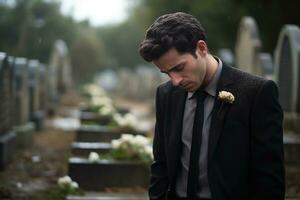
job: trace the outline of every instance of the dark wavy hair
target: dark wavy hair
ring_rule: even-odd
[[[174,48],[180,53],[190,53],[196,56],[195,53],[197,43],[199,40],[203,40],[206,42],[207,38],[206,33],[202,25],[196,18],[189,14],[181,12],[177,12],[175,13],[167,14],[163,15],[156,19],[152,25],[148,29],[146,33],[145,38],[141,43],[139,49],[139,53],[145,60],[149,62],[155,60],[159,58],[170,49]]]

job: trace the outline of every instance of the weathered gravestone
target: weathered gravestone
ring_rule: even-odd
[[[274,53],[275,57],[274,65],[275,71],[275,79],[278,85],[279,93],[279,100],[285,113],[284,129],[299,133],[300,129],[299,123],[300,117],[299,118],[300,106],[300,97],[299,99],[300,91],[300,67],[300,30],[298,26],[292,25],[285,25],[282,29],[280,33],[276,48]]]
[[[107,189],[105,188],[117,187],[121,188],[127,187],[142,187],[146,188],[149,183],[149,167],[143,163],[140,162],[126,161],[101,160],[93,163],[86,159],[78,158],[69,158],[69,169],[68,173],[70,177],[80,185],[80,187],[86,190],[90,190],[99,191]]]
[[[222,48],[218,50],[217,55],[224,63],[225,64],[232,67],[235,67],[235,63],[234,56],[231,50],[226,48]]]
[[[262,75],[266,78],[272,80],[274,80],[274,68],[271,54],[269,53],[259,53],[258,58],[258,64],[261,69],[262,69]]]
[[[240,23],[237,36],[237,42],[235,48],[235,50],[236,66],[244,71],[258,75],[262,76],[262,69],[258,66],[260,66],[258,62],[258,55],[260,51],[261,47],[261,40],[260,40],[257,26],[255,20],[251,17],[245,16],[247,17],[243,17]]]
[[[298,158],[300,153],[300,140],[299,136],[300,126],[299,120],[300,120],[299,114],[300,110],[300,97],[299,99],[300,91],[299,83],[300,63],[300,30],[297,26],[293,25],[285,25],[282,29],[280,33],[276,48],[274,53],[275,57],[274,65],[275,71],[275,79],[277,82],[279,93],[279,100],[285,113],[284,114],[284,134],[285,152],[285,159],[288,164],[300,164],[300,162]]]
[[[30,60],[28,61],[29,75],[29,99],[30,111],[29,116],[31,121],[34,122],[36,130],[41,130],[43,127],[43,118],[44,118],[42,110],[40,108],[40,64],[38,60]]]
[[[45,64],[40,64],[39,70],[40,75],[39,84],[39,98],[40,102],[39,107],[40,105],[39,109],[44,112],[47,110],[48,90],[47,92],[48,86],[48,82],[47,69]]]
[[[8,58],[5,53],[0,53],[0,109],[0,170],[4,169],[7,165],[13,158],[15,150],[16,135],[12,129],[11,109],[12,97],[12,72],[10,64],[9,66]]]
[[[17,135],[17,143],[19,147],[26,147],[32,144],[32,138],[34,130],[34,124],[29,121],[29,98],[28,67],[26,58],[15,58],[14,60],[13,67],[14,71],[13,76],[14,87],[13,88],[14,97],[13,101],[14,107],[14,129]]]
[[[274,66],[275,64],[275,79],[278,85],[279,89],[279,99],[284,111],[289,112],[300,113],[300,97],[299,99],[300,91],[299,83],[300,63],[300,31],[298,26],[292,25],[287,25],[282,28],[280,33],[276,48],[274,53],[275,57]]]
[[[49,86],[49,92],[48,90],[49,99],[48,106],[50,110],[55,111],[58,103],[60,99],[60,97],[71,89],[73,80],[72,79],[72,71],[70,62],[69,53],[66,43],[62,40],[57,40],[54,45],[51,55],[49,64],[48,68]]]

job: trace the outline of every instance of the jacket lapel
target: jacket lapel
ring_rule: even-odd
[[[168,145],[168,150],[169,162],[171,166],[170,177],[174,177],[178,162],[180,158],[181,148],[182,123],[184,112],[185,102],[187,94],[187,92],[183,90],[184,89],[178,87],[175,90],[172,94],[172,96],[170,100],[171,102],[171,114],[170,129],[170,133]]]
[[[222,72],[217,86],[216,97],[212,113],[212,117],[209,136],[208,155],[208,164],[212,158],[213,154],[215,150],[222,130],[224,123],[225,118],[229,108],[231,107],[231,104],[225,102],[218,99],[218,95],[221,90],[230,92],[234,94],[231,87],[233,82],[230,71],[231,69],[225,65],[223,65],[222,70]]]

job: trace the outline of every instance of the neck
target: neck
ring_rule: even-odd
[[[217,70],[219,64],[215,58],[210,54],[208,54],[207,59],[207,73],[206,73],[207,75],[205,81],[207,85],[210,81],[211,81]]]

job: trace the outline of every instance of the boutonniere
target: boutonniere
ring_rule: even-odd
[[[233,104],[233,103],[235,99],[234,95],[231,93],[227,91],[220,91],[218,95],[218,98],[222,101],[228,103]]]

